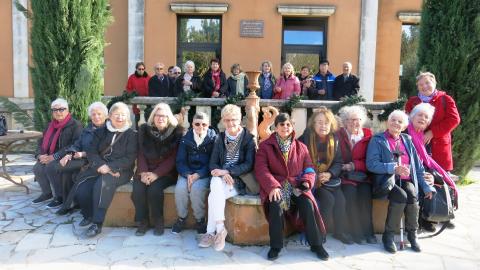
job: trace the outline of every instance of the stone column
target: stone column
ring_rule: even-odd
[[[144,61],[144,14],[145,0],[128,0],[128,69],[129,75],[135,71],[135,65],[137,62]]]
[[[297,138],[301,136],[306,128],[308,119],[307,116],[307,109],[305,108],[294,108],[291,113],[291,117],[295,123],[294,129]]]
[[[29,59],[28,28],[27,19],[23,13],[17,10],[15,3],[15,0],[12,0],[12,26],[13,48],[13,69],[14,91],[14,97],[29,97],[29,68],[28,63]],[[19,0],[19,3],[25,7],[29,6],[27,0]]]
[[[360,88],[360,94],[365,98],[367,102],[372,102],[374,95],[375,68],[376,60],[377,25],[378,13],[378,0],[362,0],[361,26],[360,41],[359,66]]]

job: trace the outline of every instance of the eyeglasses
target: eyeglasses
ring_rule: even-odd
[[[198,122],[193,124],[198,127],[200,126],[204,127],[208,127],[208,124],[206,123],[198,123]]]
[[[112,117],[117,118],[125,118],[128,116],[126,114],[120,113],[119,113],[112,114]]]
[[[137,70],[141,71],[145,70],[145,68],[137,68]]]
[[[163,119],[167,118],[167,115],[157,114],[155,114],[154,117],[162,118]]]
[[[51,108],[51,110],[54,114],[54,112],[58,112],[62,113],[66,110],[68,109],[65,108]]]
[[[278,125],[282,126],[283,128],[283,126],[290,127],[292,126],[291,123],[279,123]]]
[[[172,74],[181,74],[181,72],[175,72]]]
[[[163,68],[155,68],[155,70],[163,70]]]
[[[240,120],[238,119],[223,119],[223,121],[228,122],[235,122]]]
[[[354,122],[359,122],[362,120],[359,118],[350,118],[348,119],[347,120],[347,121]]]

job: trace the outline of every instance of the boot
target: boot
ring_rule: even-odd
[[[407,238],[410,243],[412,250],[419,252],[421,251],[419,244],[417,242],[417,237],[416,233],[418,228],[418,226],[419,206],[417,202],[413,204],[407,204],[405,208],[405,227],[407,234]]]
[[[164,221],[163,217],[160,217],[155,219],[155,226],[153,234],[157,236],[163,235],[164,231]]]
[[[136,236],[144,236],[146,233],[148,229],[148,222],[147,220],[144,220],[137,222],[137,229],[135,233]]]
[[[385,250],[391,253],[396,253],[397,249],[394,240],[394,236],[397,229],[399,227],[401,218],[405,208],[405,203],[397,203],[390,201],[388,208],[388,211],[385,226],[385,230],[382,237],[382,240]]]

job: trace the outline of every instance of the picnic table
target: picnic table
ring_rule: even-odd
[[[14,149],[14,148],[22,146],[29,142],[29,141],[38,139],[38,138],[42,137],[42,133],[35,131],[17,131],[9,130],[5,136],[0,136],[0,151],[2,155],[2,171],[0,172],[0,176],[10,182],[16,185],[24,187],[28,195],[30,189],[23,183],[23,179],[21,177],[19,182],[14,180],[7,171],[6,164],[8,161],[7,157],[8,153]]]

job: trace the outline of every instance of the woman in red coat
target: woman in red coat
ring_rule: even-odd
[[[135,72],[129,76],[126,87],[126,91],[130,93],[136,91],[139,96],[148,96],[149,94],[148,88],[148,84],[150,77],[145,69],[145,65],[142,61],[135,64]],[[136,127],[138,130],[138,122],[140,118],[140,111],[136,105],[133,105],[133,112],[135,116]]]
[[[268,253],[268,259],[273,260],[277,258],[280,251],[283,247],[283,239],[284,215],[299,229],[304,229],[312,252],[316,253],[317,257],[323,260],[327,260],[329,256],[322,245],[323,239],[322,235],[325,231],[324,225],[314,197],[311,191],[315,181],[315,172],[306,146],[295,138],[293,130],[293,124],[288,114],[282,113],[275,118],[275,132],[268,139],[261,143],[256,154],[255,171],[256,178],[260,185],[260,194],[266,217],[269,223],[270,249]]]
[[[368,178],[365,161],[368,144],[372,136],[372,131],[367,128],[363,128],[367,115],[365,108],[361,106],[346,106],[341,109],[339,114],[342,121],[343,127],[338,130],[336,134],[338,138],[343,161],[342,170],[340,176],[342,183],[342,189],[346,203],[347,225],[355,243],[361,244],[365,239],[368,244],[373,244],[378,243],[373,231],[372,216],[372,205],[371,184]]]
[[[436,80],[434,74],[427,72],[418,74],[417,79],[418,96],[410,97],[405,106],[405,111],[409,114],[416,105],[423,102],[428,103],[435,107],[435,112],[432,121],[424,135],[424,143],[430,146],[432,157],[444,170],[449,171],[453,170],[453,163],[451,147],[451,132],[457,127],[460,122],[460,117],[454,100],[443,91],[436,89]]]

